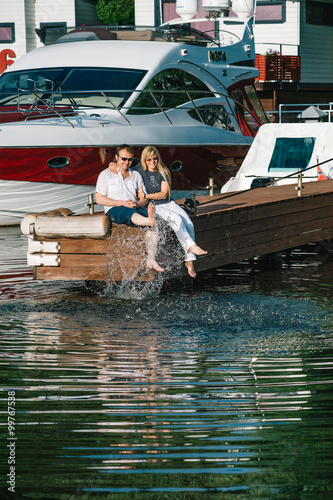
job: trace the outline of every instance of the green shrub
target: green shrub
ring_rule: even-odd
[[[98,0],[96,7],[97,14],[100,19],[106,24],[111,25],[134,25],[134,0]]]

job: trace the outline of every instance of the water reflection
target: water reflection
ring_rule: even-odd
[[[18,498],[101,498],[207,498],[292,498],[321,499],[330,498],[332,487],[332,372],[333,364],[331,299],[328,263],[319,281],[304,279],[300,293],[280,272],[267,283],[267,276],[242,276],[229,283],[181,294],[170,293],[143,300],[116,300],[107,296],[87,294],[82,284],[35,283],[24,268],[24,249],[16,246],[18,235],[12,237],[12,258],[18,260],[23,275],[20,284],[5,273],[12,263],[11,276],[16,264],[10,259],[0,268],[6,286],[14,291],[0,295],[0,372],[3,383],[2,402],[7,402],[7,392],[14,389],[16,398],[17,484]],[[3,443],[7,437],[6,419],[0,428]],[[6,454],[1,460],[1,471],[8,468]],[[0,487],[6,492],[6,478],[2,474]]]

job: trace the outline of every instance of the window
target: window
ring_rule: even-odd
[[[11,43],[15,42],[15,24],[13,23],[0,23],[0,43]]]
[[[285,22],[285,1],[281,0],[257,0],[256,6],[256,10],[255,23],[281,23]],[[232,10],[232,6],[229,12],[229,16],[233,18],[237,16]]]
[[[135,89],[146,73],[142,70],[133,70],[117,68],[87,68],[51,68],[26,70],[4,74],[0,77],[0,104],[15,104],[17,100],[17,89],[21,90],[20,99],[20,104],[30,104],[35,101],[35,96],[31,91],[37,92],[44,99],[52,99],[55,104],[79,106],[93,106],[108,107],[121,106],[131,93]],[[100,92],[104,92],[107,97],[103,96]],[[6,96],[6,92],[12,94]]]
[[[161,112],[163,110],[169,110],[192,100],[214,95],[204,83],[194,76],[184,71],[176,69],[170,69],[162,72],[153,77],[132,107],[128,112],[130,114],[149,114]]]
[[[315,137],[306,137],[304,138],[277,138],[275,144],[268,171],[279,171],[283,170],[296,171],[300,168],[305,170],[311,158],[315,142]]]
[[[260,124],[263,124],[267,122],[267,117],[260,101],[255,89],[252,85],[245,85],[244,90],[250,104],[251,109],[254,111],[256,116],[259,121]]]
[[[254,136],[261,124],[267,123],[267,118],[261,104],[255,89],[253,85],[248,85],[240,84],[240,87],[233,87],[230,92],[230,96],[233,100],[235,104],[238,123],[244,135],[249,136]]]
[[[333,4],[325,2],[321,2],[312,0],[306,0],[306,23],[309,24],[320,25],[333,26]]]
[[[216,128],[225,130],[234,131],[234,128],[229,115],[223,105],[208,104],[208,105],[200,106],[187,112],[193,118],[208,125]]]
[[[273,0],[269,1],[269,0],[262,1],[258,0],[256,7],[256,16],[255,23],[281,23],[285,22],[285,2]]]

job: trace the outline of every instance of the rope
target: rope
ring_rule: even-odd
[[[266,187],[271,185],[275,183],[277,181],[273,181],[268,183],[264,186],[259,186],[240,191],[224,196],[208,201],[200,203],[200,207],[206,204],[212,203],[212,201],[217,201],[222,200],[241,194],[263,187]],[[333,160],[333,158],[329,159],[321,162],[306,168],[302,170],[302,174],[307,171],[313,168],[315,168],[329,162]],[[279,179],[280,180],[288,179],[289,178],[295,175],[298,175],[298,171],[293,173]]]

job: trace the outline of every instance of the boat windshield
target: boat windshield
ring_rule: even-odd
[[[132,107],[128,110],[128,114],[150,114],[157,113],[168,110],[197,99],[208,97],[214,97],[214,93],[206,86],[206,84],[193,75],[185,71],[172,68],[163,71],[154,76],[148,83],[145,88],[138,96]]]
[[[40,104],[44,101],[50,105],[96,107],[119,107],[125,102],[145,75],[145,70],[113,68],[79,67],[75,68],[59,67],[27,70],[5,73],[0,77],[0,106],[11,105],[27,105]]]
[[[244,135],[249,136],[255,136],[258,130],[261,125],[268,122],[266,115],[255,89],[251,83],[237,86],[237,87],[234,86],[229,90],[230,96],[234,101],[236,106],[237,118],[241,129]]]
[[[280,171],[294,171],[299,168],[304,169],[308,166],[312,155],[315,143],[315,137],[303,137],[299,138],[281,137],[276,139],[275,144],[268,170],[269,172]]]
[[[219,45],[219,41],[214,38],[207,32],[202,32],[190,26],[181,24],[177,25],[167,25],[158,27],[112,26],[90,26],[68,27],[60,25],[52,26],[48,26],[35,30],[43,44],[48,45],[54,43],[66,43],[75,41],[112,40],[151,41],[184,43],[192,45],[206,46]],[[209,31],[215,34],[215,29]]]

